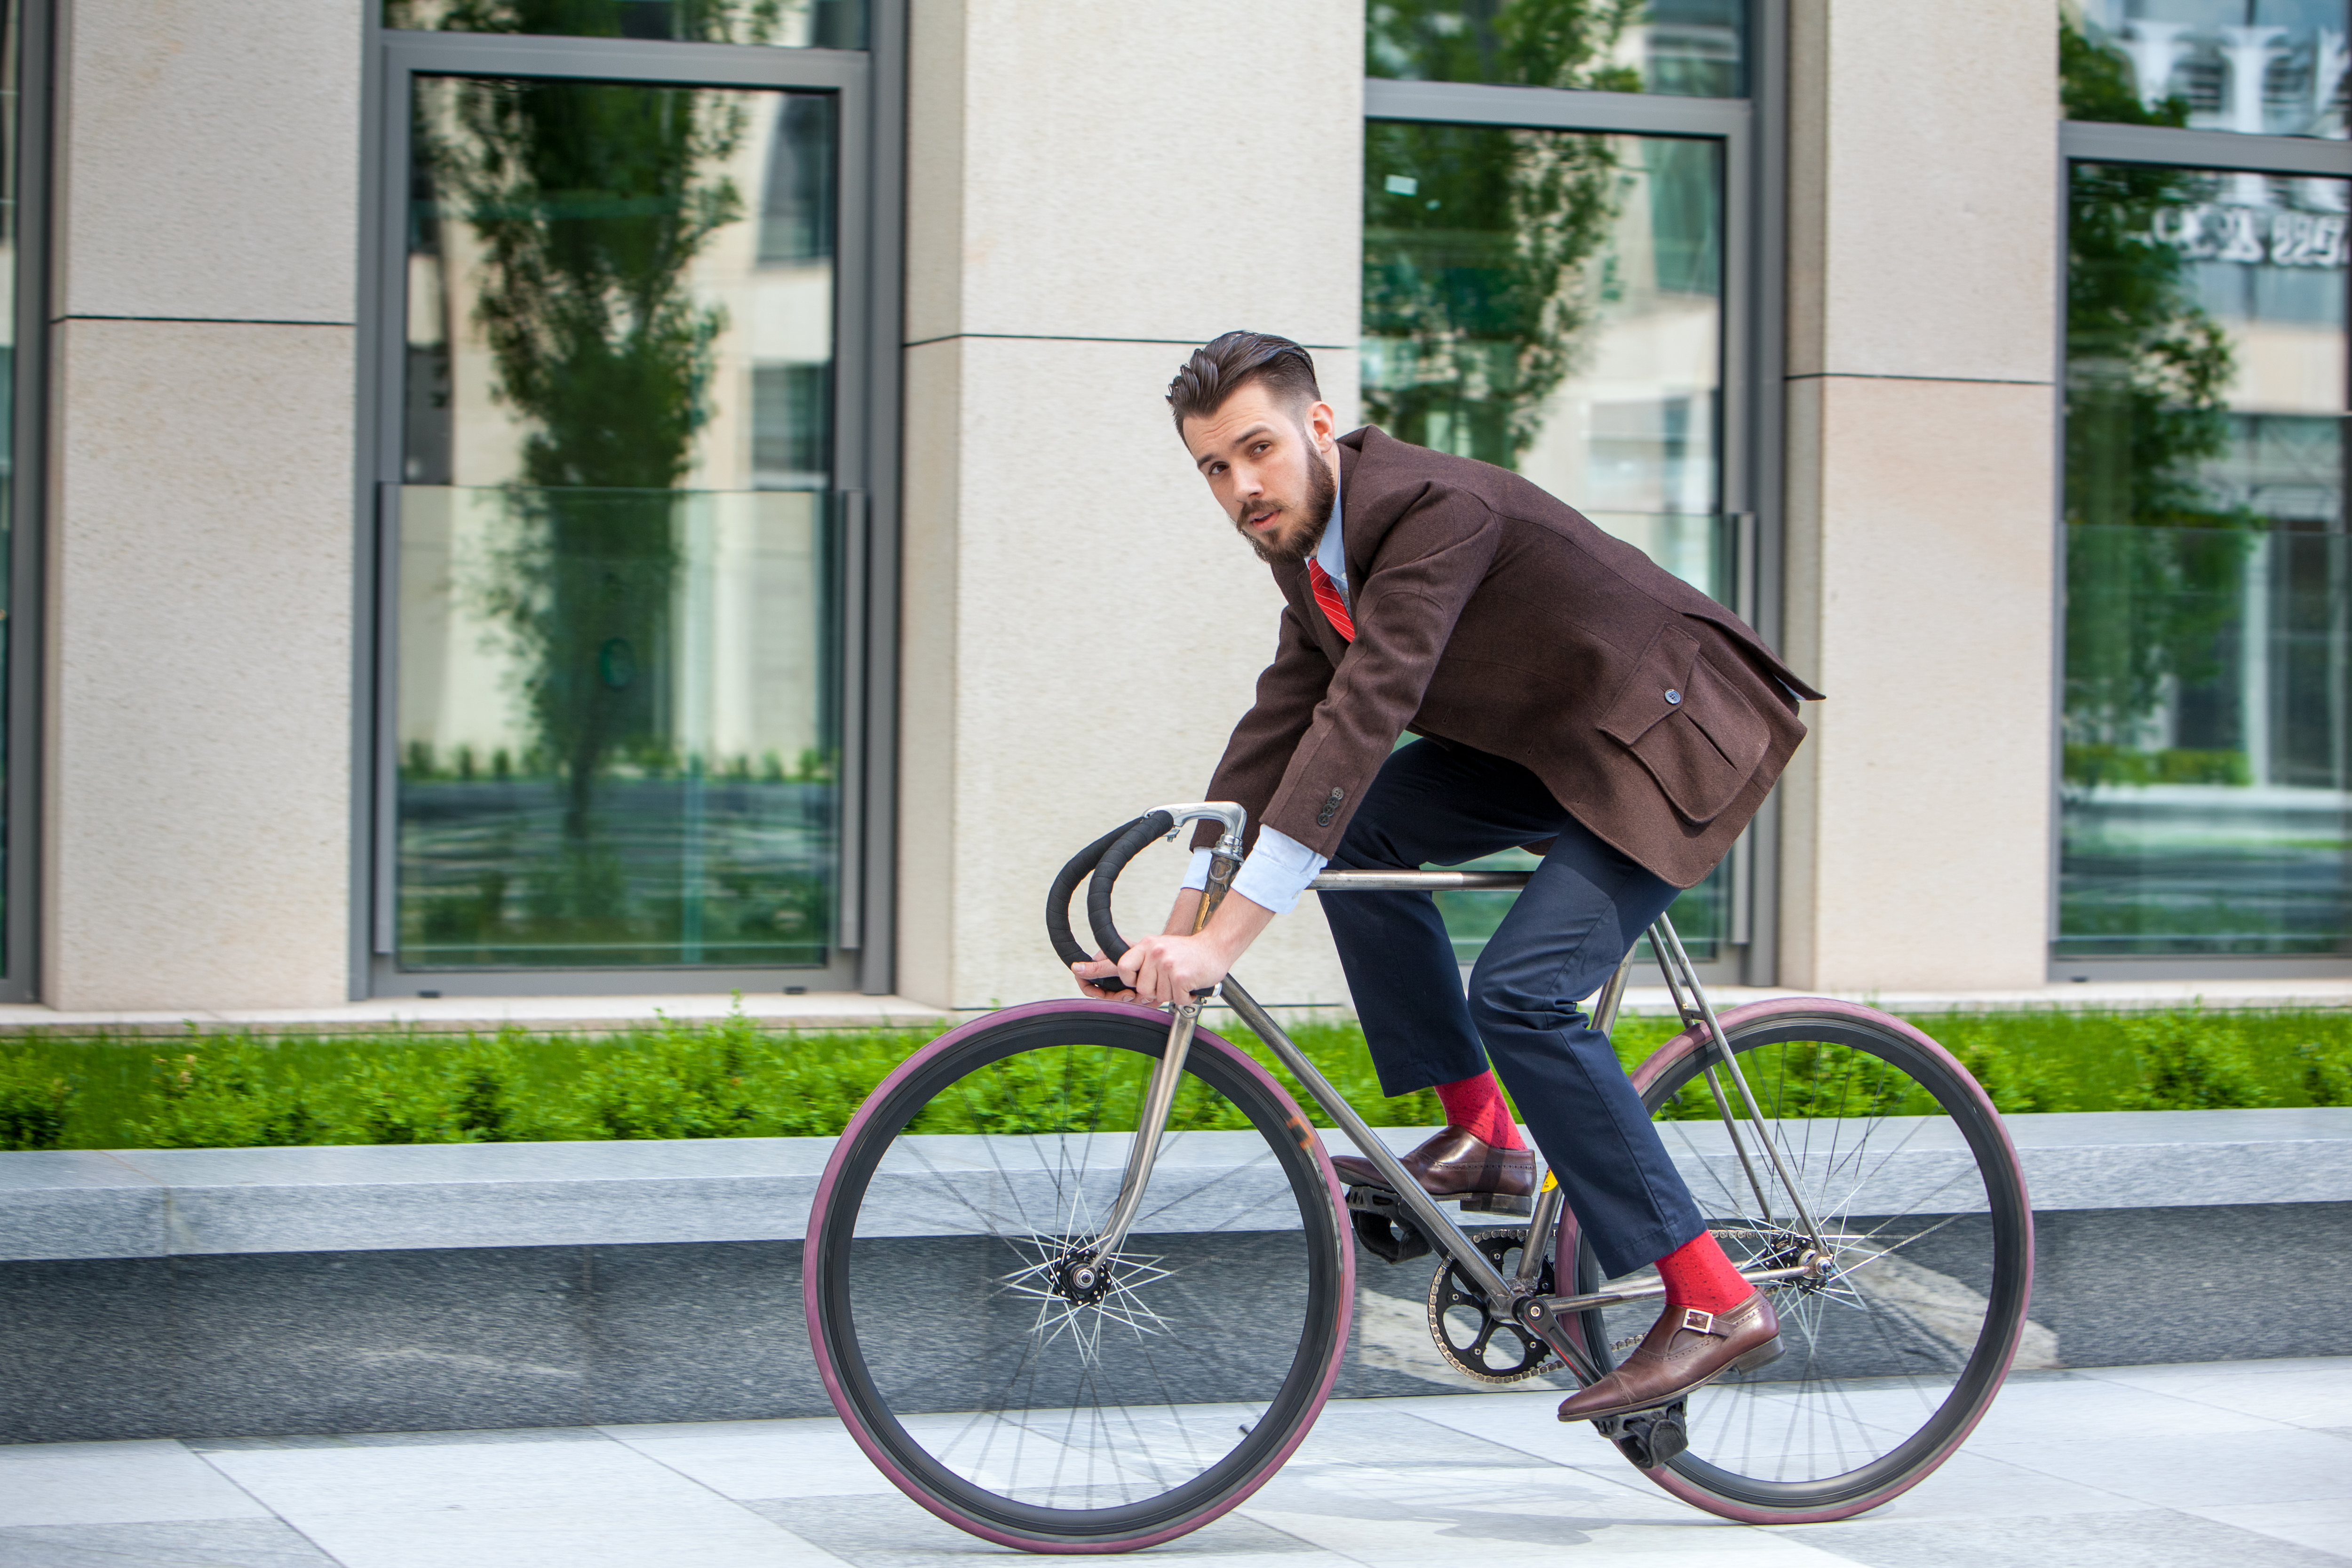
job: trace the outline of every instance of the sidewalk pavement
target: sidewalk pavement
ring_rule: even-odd
[[[1698,1514],[1652,1487],[1586,1426],[1562,1427],[1551,1418],[1557,1394],[1507,1393],[1335,1402],[1286,1469],[1234,1514],[1146,1558],[1188,1568],[1425,1568],[1463,1560],[1675,1568],[1738,1563],[1910,1568],[2093,1568],[2215,1563],[2342,1568],[2352,1557],[2352,1357],[2020,1373],[1962,1453],[1919,1487],[1871,1517],[1832,1525],[1752,1530]],[[950,1529],[890,1489],[831,1419],[446,1433],[0,1447],[0,1568],[612,1568],[684,1564],[698,1568],[929,1568],[1017,1556]]]

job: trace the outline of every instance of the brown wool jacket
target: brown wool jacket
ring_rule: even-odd
[[[1488,464],[1410,446],[1370,426],[1341,437],[1343,534],[1356,641],[1344,641],[1315,604],[1303,561],[1273,566],[1285,599],[1276,651],[1213,778],[1206,798],[1240,801],[1255,827],[1268,824],[1323,856],[1333,853],[1377,772],[1404,731],[1512,759],[1532,770],[1576,820],[1647,869],[1680,888],[1701,881],[1754,815],[1805,733],[1794,694],[1818,699],[1738,616],[1528,480]],[[1214,826],[1203,824],[1195,845],[1213,841]]]

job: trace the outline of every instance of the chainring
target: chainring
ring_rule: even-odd
[[[1442,1358],[1455,1370],[1478,1382],[1496,1385],[1514,1384],[1538,1373],[1551,1355],[1549,1346],[1515,1322],[1496,1318],[1451,1259],[1443,1260],[1433,1276],[1428,1297],[1428,1329]],[[1469,1237],[1507,1279],[1517,1268],[1517,1254],[1526,1246],[1527,1228],[1521,1226],[1478,1230]],[[1547,1258],[1536,1281],[1538,1292],[1549,1295],[1554,1290],[1553,1263]]]

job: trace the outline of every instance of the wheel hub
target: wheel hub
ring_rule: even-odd
[[[1112,1265],[1108,1259],[1097,1260],[1091,1249],[1076,1249],[1058,1260],[1049,1275],[1053,1295],[1081,1307],[1096,1305],[1109,1296],[1115,1288]]]

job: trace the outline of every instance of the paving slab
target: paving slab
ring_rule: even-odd
[[[1726,1562],[1804,1565],[2138,1568],[2230,1561],[2316,1568],[2352,1561],[2352,1357],[2036,1373],[2015,1378],[1968,1447],[1918,1487],[1869,1516],[1832,1524],[1755,1530],[1710,1517],[1659,1491],[1589,1430],[1553,1420],[1556,1391],[1335,1401],[1285,1469],[1234,1513],[1147,1556],[1185,1568],[1416,1568],[1474,1557],[1591,1568],[1717,1568]],[[952,1529],[886,1486],[835,1420],[795,1419],[0,1447],[0,1568],[207,1567],[274,1568],[658,1568],[686,1561],[703,1568],[961,1568],[1019,1556]]]

